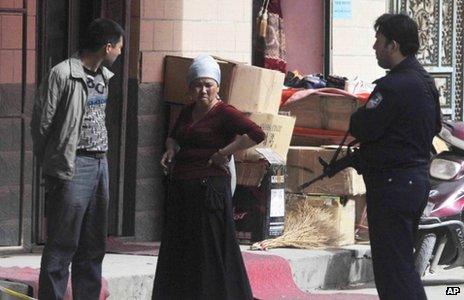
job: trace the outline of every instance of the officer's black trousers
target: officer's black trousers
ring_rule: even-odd
[[[411,168],[384,172],[372,173],[364,176],[367,190],[367,209],[370,240],[376,287],[381,300],[399,300],[403,299],[414,300],[427,299],[420,277],[414,267],[413,246],[419,220],[426,203],[430,187],[428,179],[428,170],[424,167]]]

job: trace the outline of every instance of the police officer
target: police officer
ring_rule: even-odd
[[[375,81],[376,86],[365,106],[358,109],[351,117],[350,132],[360,143],[360,152],[363,176],[366,187],[368,221],[375,280],[376,286],[380,299],[427,299],[419,274],[415,271],[413,249],[415,235],[420,217],[425,206],[430,188],[428,178],[428,169],[433,137],[441,130],[441,115],[437,90],[433,80],[416,59],[415,55],[419,47],[417,24],[409,16],[398,14],[384,14],[377,19],[374,26],[376,33],[374,48],[379,66],[390,70],[386,76]]]

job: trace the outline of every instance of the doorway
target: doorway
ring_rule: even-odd
[[[118,1],[120,5],[113,5],[110,0],[67,0],[61,1],[43,0],[39,8],[40,39],[39,58],[38,78],[40,82],[53,66],[66,59],[77,51],[81,37],[92,20],[101,17],[107,17],[113,19],[128,31],[126,17],[129,13],[130,0]],[[110,235],[123,235],[123,206],[122,196],[123,176],[124,154],[121,150],[124,144],[125,130],[125,105],[127,97],[127,72],[123,73],[128,63],[128,47],[125,47],[124,52],[109,69],[115,74],[110,83],[106,114],[109,144],[108,158],[110,181],[109,179],[110,191],[109,216],[108,231]],[[46,223],[44,193],[40,170],[37,166],[34,177],[34,221],[35,225],[34,238],[36,243],[41,244],[45,242]]]

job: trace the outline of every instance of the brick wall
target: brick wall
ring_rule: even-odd
[[[141,7],[140,24],[140,41],[141,63],[140,78],[142,82],[162,82],[162,63],[164,55],[181,55],[193,57],[200,53],[204,52],[230,59],[247,62],[251,62],[251,34],[252,4],[251,0],[140,0]]]
[[[375,39],[375,33],[373,26],[376,18],[387,11],[389,1],[383,0],[360,0],[356,1],[352,1],[352,19],[342,19],[333,21],[333,32],[332,73],[342,76],[345,76],[351,79],[357,76],[364,81],[369,83],[385,74],[384,70],[378,67],[374,50],[372,49]]]
[[[36,47],[36,0],[27,0],[27,13],[24,17],[27,18],[27,38],[25,46],[26,62],[25,86],[26,92],[23,106],[22,96],[23,72],[22,55],[23,51],[23,15],[19,13],[0,13],[0,245],[10,246],[30,243],[30,237],[26,237],[23,241],[19,241],[20,217],[20,199],[23,198],[23,229],[26,233],[30,232],[31,218],[32,151],[30,135],[26,132],[23,140],[23,129],[28,127],[35,85]],[[0,1],[0,8],[15,9],[23,9],[23,1],[16,0]],[[24,183],[22,191],[20,186],[22,171],[24,175]]]
[[[133,228],[137,239],[146,240],[156,240],[160,238],[165,187],[164,177],[159,164],[164,149],[166,117],[169,108],[163,103],[162,95],[163,79],[163,60],[165,55],[180,55],[193,57],[204,52],[230,59],[246,62],[251,62],[252,0],[132,0],[130,82],[127,135],[129,140],[126,150],[126,178],[125,201],[135,213]]]

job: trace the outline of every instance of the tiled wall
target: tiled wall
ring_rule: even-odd
[[[0,246],[17,246],[23,244],[30,243],[30,237],[23,240],[19,240],[21,196],[23,200],[23,229],[26,233],[30,232],[31,221],[32,155],[31,139],[28,130],[23,132],[23,128],[28,128],[35,85],[36,53],[36,0],[27,0],[28,9],[25,16],[27,20],[26,59],[26,82],[23,83],[23,66],[22,62],[23,44],[23,13],[4,12],[0,13]],[[0,9],[23,9],[23,0],[0,0]],[[24,101],[22,101],[22,92],[23,84],[25,84],[26,92]],[[25,173],[22,189],[21,188],[21,172]]]
[[[357,0],[352,2],[352,19],[342,19],[333,21],[333,32],[332,73],[338,75],[347,77],[351,79],[357,76],[366,82],[371,82],[385,74],[384,70],[378,67],[374,51],[372,47],[375,40],[375,33],[373,27],[376,18],[387,11],[389,1],[385,0]]]
[[[22,14],[0,14],[0,65],[2,70],[0,73],[0,83],[20,83],[22,78],[21,64],[22,46]],[[36,0],[30,0],[28,6],[30,7],[28,11],[27,18],[28,28],[27,33],[28,37],[27,42],[27,66],[30,69],[27,74],[27,83],[35,83],[35,38],[36,30],[35,17],[36,11],[35,6]],[[6,1],[4,0],[0,2],[0,8],[22,8],[22,1]]]
[[[190,56],[192,57],[204,52],[230,59],[247,62],[251,62],[251,50],[252,0],[140,0],[140,41],[141,63],[140,78],[142,82],[162,82],[162,67],[163,58],[166,54]]]
[[[163,218],[163,206],[166,184],[159,162],[164,150],[164,142],[166,137],[165,122],[168,110],[162,99],[163,77],[163,59],[165,55],[180,55],[193,57],[200,53],[205,52],[225,58],[247,62],[251,61],[252,0],[133,0],[131,9],[130,78],[130,86],[128,107],[126,160],[125,189],[124,199],[132,208],[135,213],[133,229],[138,240],[159,240]]]

